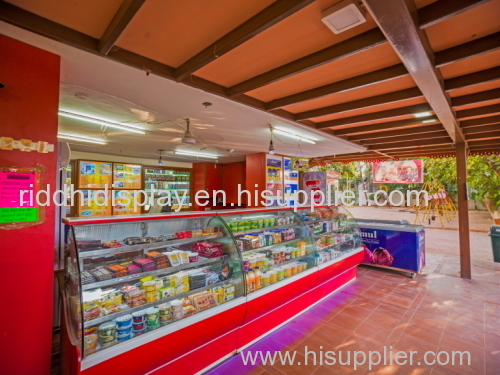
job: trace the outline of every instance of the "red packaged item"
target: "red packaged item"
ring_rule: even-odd
[[[223,256],[225,255],[223,250],[222,248],[222,244],[217,243],[205,242],[199,242],[192,245],[193,250],[197,252],[200,256],[207,258],[213,258]]]
[[[175,235],[178,239],[191,238],[192,238],[192,232],[190,231],[181,231],[183,232],[179,232],[175,233]]]
[[[141,267],[143,272],[147,272],[149,271],[156,270],[156,266],[155,262],[149,259],[141,258],[137,259],[136,258],[133,262],[137,265]]]

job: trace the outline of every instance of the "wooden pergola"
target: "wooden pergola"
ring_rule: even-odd
[[[53,0],[0,0],[0,20],[83,50],[183,84],[189,85],[297,123],[303,124],[366,147],[366,152],[338,156],[334,150],[322,160],[328,162],[404,158],[453,154],[457,156],[460,238],[461,276],[470,279],[469,228],[466,195],[466,158],[469,153],[500,152],[500,0],[359,0],[366,11],[366,22],[339,34],[334,34],[321,22],[321,12],[341,1],[337,0],[254,0],[245,2],[230,0],[207,1],[195,0],[79,0],[64,2]]]

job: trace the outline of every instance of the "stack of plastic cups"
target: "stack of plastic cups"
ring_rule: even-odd
[[[137,336],[141,335],[147,332],[146,322],[145,317],[145,310],[141,310],[143,311],[134,312],[132,315],[132,319],[133,323],[132,322],[134,336]]]
[[[101,348],[105,348],[114,345],[116,342],[116,328],[117,326],[115,322],[111,321],[110,321],[100,325],[98,329],[99,333],[98,335]]]
[[[116,322],[117,328],[117,341],[120,342],[125,341],[131,338],[132,336],[132,315],[128,314],[121,317],[114,319],[115,324]]]
[[[145,311],[146,315],[146,320],[147,330],[148,332],[156,329],[160,327],[160,316],[159,309],[157,308],[149,308]]]

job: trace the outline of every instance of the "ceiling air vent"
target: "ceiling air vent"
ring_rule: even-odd
[[[322,12],[322,21],[336,34],[338,34],[354,27],[365,22],[366,22],[366,13],[356,0],[345,0],[327,9]]]

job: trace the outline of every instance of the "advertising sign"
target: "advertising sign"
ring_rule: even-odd
[[[402,161],[391,161],[377,162],[373,163],[373,182],[376,183],[424,183],[424,160],[404,160]]]
[[[305,158],[300,158],[292,157],[292,165],[291,163],[292,170],[303,171],[307,171],[309,168],[309,159]]]

